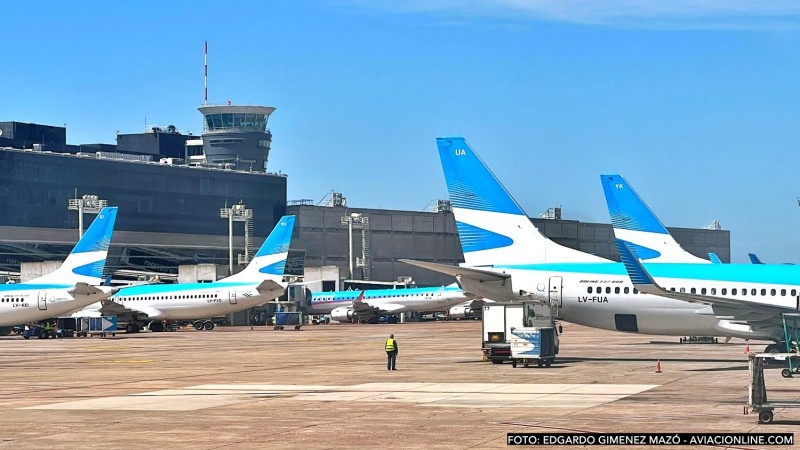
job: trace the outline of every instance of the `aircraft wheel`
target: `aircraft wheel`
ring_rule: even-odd
[[[772,422],[773,418],[773,414],[772,410],[765,410],[760,412],[759,413],[759,423],[766,424],[768,424]]]
[[[201,321],[195,321],[194,323],[193,321],[193,326],[196,330],[201,331],[204,329],[204,323]]]
[[[215,327],[215,325],[213,321],[207,321],[202,325],[204,325],[204,329],[208,331],[213,330]]]

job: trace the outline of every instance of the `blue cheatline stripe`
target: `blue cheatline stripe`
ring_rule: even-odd
[[[644,265],[651,277],[656,278],[690,279],[717,282],[732,282],[789,285],[800,285],[800,266],[784,265],[723,264],[661,263],[645,263]],[[622,263],[566,263],[507,265],[492,265],[497,269],[505,269],[583,274],[587,276],[597,276],[608,275],[627,276],[627,272]]]
[[[438,292],[463,293],[462,289],[455,287],[434,287],[432,288],[387,289],[366,290],[364,294],[364,299],[398,297],[402,296],[426,294],[434,294]],[[357,299],[362,292],[358,290],[353,290],[349,291],[317,292],[312,293],[311,303],[331,303],[349,301],[353,301]],[[333,300],[326,299],[332,296]]]
[[[109,247],[112,236],[118,208],[114,207],[105,207],[100,212],[86,231],[80,240],[73,249],[71,253],[79,253],[101,251],[107,251]]]
[[[459,208],[520,215],[524,214],[522,210],[480,158],[467,143],[463,137],[437,138],[437,144],[452,206]]]
[[[291,215],[281,217],[259,250],[255,255],[255,258],[268,255],[284,253],[288,252],[290,246],[293,229],[295,221],[295,216]]]
[[[495,249],[509,246],[513,244],[513,240],[507,236],[465,223],[456,221],[459,238],[462,248],[462,253],[467,253],[477,251]]]
[[[219,289],[245,287],[250,287],[260,284],[255,282],[216,282],[212,283],[192,283],[170,284],[158,284],[137,286],[122,288],[114,297],[141,295],[166,294],[170,294],[183,292],[200,291],[207,291]]]
[[[73,284],[33,284],[19,283],[17,284],[0,284],[0,292],[10,292],[32,290],[61,289],[67,289],[75,287]]]
[[[646,273],[641,264],[628,246],[627,246],[625,241],[616,238],[615,244],[619,252],[623,265],[626,269],[631,280],[635,284],[653,284],[647,273]]]
[[[601,180],[613,228],[662,234],[669,234],[656,216],[623,177],[616,175],[601,175]]]

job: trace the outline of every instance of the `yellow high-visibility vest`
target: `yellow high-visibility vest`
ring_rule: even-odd
[[[393,351],[396,349],[394,341],[394,339],[390,338],[386,341],[385,350],[388,351]]]

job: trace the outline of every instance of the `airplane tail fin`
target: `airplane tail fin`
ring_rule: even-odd
[[[604,261],[604,259],[568,248],[551,241],[539,232],[522,209],[463,137],[436,138],[439,154],[444,172],[466,265],[471,267],[488,266],[501,264],[508,265],[528,263],[558,262]]]
[[[748,253],[748,256],[752,264],[763,264],[763,263],[756,254],[752,253]]]
[[[708,253],[710,261],[715,264],[722,264],[721,260],[720,259],[717,254],[713,252],[710,252]]]
[[[630,185],[621,175],[614,174],[600,176],[612,224],[616,238],[626,242],[636,253],[639,258],[648,262],[671,263],[709,263],[709,261],[691,254],[682,248],[674,239],[652,211]]]
[[[30,281],[30,283],[47,283],[70,284],[85,283],[89,285],[98,285],[102,284],[108,250],[113,233],[118,207],[105,207],[100,212],[75,246],[66,259],[58,269],[51,273]]]
[[[252,260],[245,269],[238,273],[224,279],[224,281],[247,282],[260,282],[266,280],[271,280],[285,286],[282,282],[296,216],[288,215],[280,218],[276,225]]]

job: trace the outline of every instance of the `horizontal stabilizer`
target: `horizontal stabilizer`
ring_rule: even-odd
[[[507,274],[493,272],[493,271],[470,268],[420,261],[405,259],[400,259],[400,262],[456,277],[466,276],[479,281],[500,281],[509,279],[511,276]]]
[[[512,275],[487,270],[447,265],[435,263],[402,259],[399,261],[409,264],[456,277],[459,285],[464,292],[478,297],[492,300],[513,302],[520,301],[545,301],[546,297],[538,298],[533,294],[526,292],[513,290]]]
[[[275,296],[268,299],[269,300],[278,297],[284,293],[285,287],[275,281],[271,280],[264,280],[256,288],[260,295],[267,296],[273,295]]]
[[[69,293],[73,296],[85,296],[98,294],[102,292],[101,290],[95,287],[83,282],[78,282],[73,289],[69,290]]]

